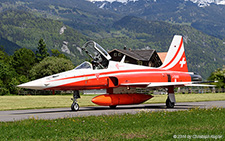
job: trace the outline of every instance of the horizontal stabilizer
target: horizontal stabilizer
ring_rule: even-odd
[[[217,85],[213,85],[201,84],[188,84],[184,86],[191,86],[204,87],[215,87]]]

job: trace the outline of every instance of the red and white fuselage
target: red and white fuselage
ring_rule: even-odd
[[[176,83],[180,85],[191,84],[192,82],[191,76],[194,73],[174,71],[169,71],[165,69],[161,68],[153,68],[135,65],[117,62],[111,61],[110,60],[109,67],[110,68],[98,70],[86,69],[76,69],[57,74],[49,76],[19,85],[21,87],[30,89],[45,90],[77,90],[100,89],[104,89],[111,88],[128,86],[135,87],[150,87],[151,85],[162,84],[162,88],[165,83],[172,82]]]

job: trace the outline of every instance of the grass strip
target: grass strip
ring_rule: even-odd
[[[50,95],[46,96],[1,96],[0,99],[0,110],[9,110],[28,109],[32,109],[49,108],[70,107],[70,106],[72,102],[70,99],[72,98],[72,95]],[[176,98],[177,102],[183,102],[208,101],[212,101],[225,100],[225,93],[217,93],[215,94],[176,94]],[[80,100],[79,98],[78,100],[79,104],[81,107],[88,106],[97,106],[91,102],[91,100],[95,95],[82,95]],[[165,103],[167,96],[168,95],[153,95],[155,96],[151,99],[145,102],[146,103]]]
[[[224,139],[225,131],[224,116],[225,118],[225,109],[221,108],[202,109],[196,108],[185,111],[181,111],[169,112],[168,111],[154,112],[142,111],[136,114],[111,115],[97,116],[81,117],[67,118],[52,120],[40,120],[32,118],[27,120],[11,122],[0,122],[0,139],[3,140],[131,140],[173,140],[178,138],[183,139],[195,139],[202,136],[210,140],[216,138],[222,140]]]

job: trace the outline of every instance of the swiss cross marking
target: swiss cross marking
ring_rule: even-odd
[[[180,63],[178,63],[182,66],[179,67],[183,68],[183,67],[186,63],[184,56],[181,62],[180,60]]]
[[[96,74],[95,74],[97,79],[99,79],[99,73],[98,73]]]

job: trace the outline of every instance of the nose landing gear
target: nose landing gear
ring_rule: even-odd
[[[73,101],[73,102],[71,106],[71,110],[74,111],[78,111],[79,109],[79,105],[77,101],[78,98],[80,98],[80,95],[78,90],[74,91],[73,96],[74,97],[70,99]]]

